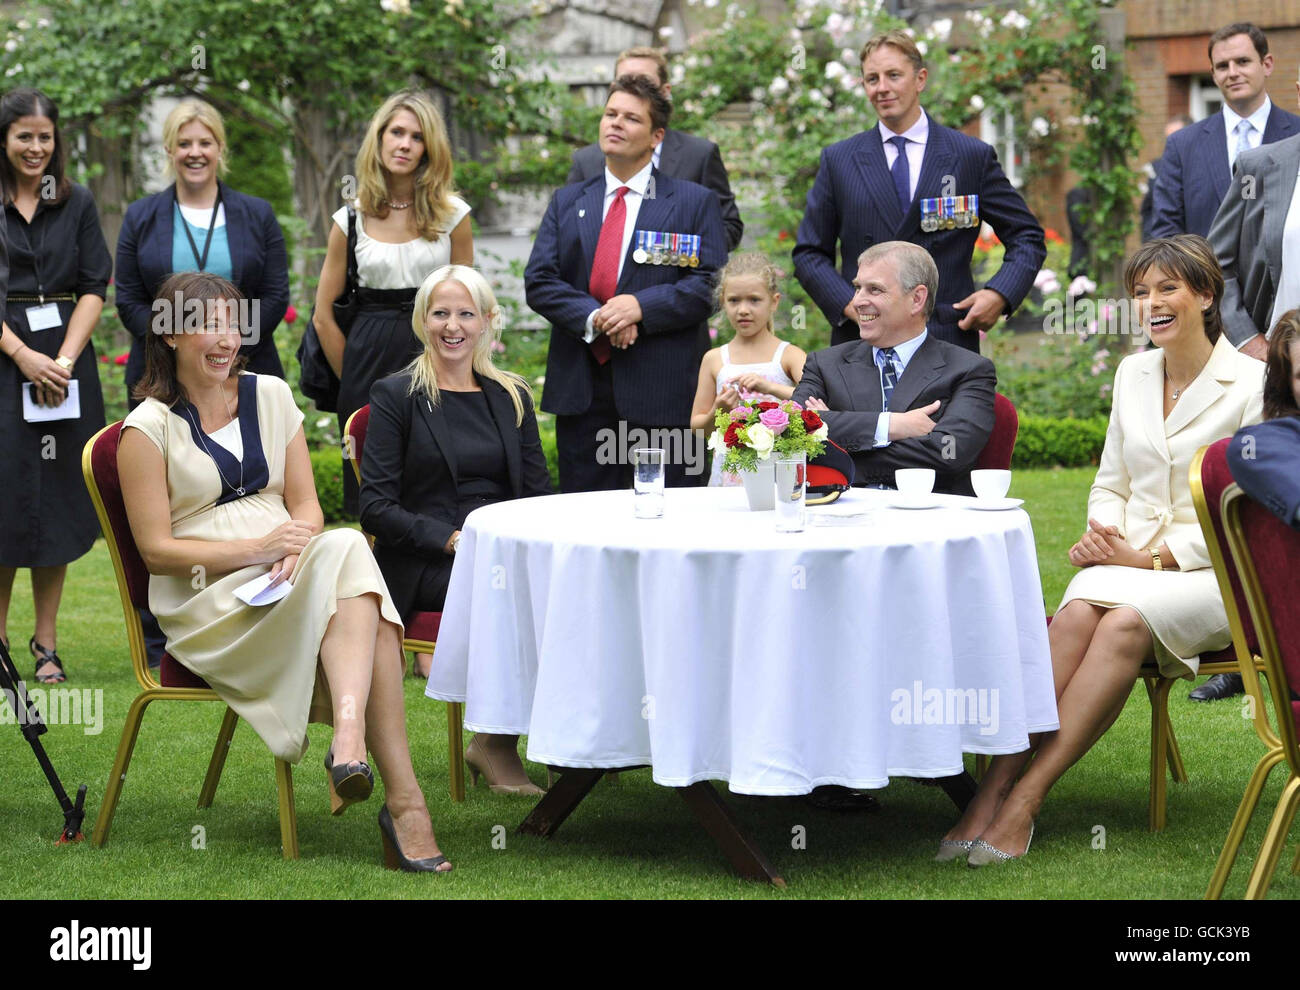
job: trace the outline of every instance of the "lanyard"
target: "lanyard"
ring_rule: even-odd
[[[220,185],[218,185],[217,196],[213,208],[201,256],[190,229],[190,225],[180,208],[178,198],[176,198],[175,187],[173,189],[177,212],[183,226],[199,271],[204,271],[212,240],[218,213],[222,204],[222,197]]]
[[[45,301],[44,288],[40,270],[40,258],[44,248],[47,224],[42,223],[38,250],[33,250],[29,233],[30,226],[35,223],[40,214],[40,203],[35,211],[30,225],[15,207],[15,212],[23,222],[16,228],[22,230],[24,242],[32,258],[32,264],[37,283],[39,301],[43,305]]]

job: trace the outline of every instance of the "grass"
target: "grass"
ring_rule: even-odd
[[[457,866],[450,877],[409,877],[382,870],[375,818],[381,797],[331,819],[319,756],[328,747],[328,727],[312,726],[310,752],[295,774],[301,856],[296,863],[280,859],[272,759],[247,725],[237,731],[214,807],[199,812],[194,805],[223,708],[214,704],[158,704],[147,715],[106,848],[53,846],[61,816],[30,750],[14,726],[0,724],[0,827],[9,861],[24,865],[10,874],[5,895],[18,898],[747,898],[1200,898],[1260,747],[1238,704],[1194,705],[1177,685],[1170,706],[1191,781],[1170,787],[1169,826],[1161,835],[1146,831],[1149,709],[1143,689],[1136,689],[1115,728],[1057,785],[1044,809],[1030,857],[1013,867],[975,871],[930,861],[939,838],[956,816],[942,790],[898,780],[882,793],[882,811],[861,817],[817,811],[796,800],[728,796],[731,805],[790,885],[785,891],[737,880],[681,800],[641,770],[600,785],[551,841],[514,834],[530,803],[471,789],[463,805],[449,801],[444,705],[424,699],[421,684],[407,681],[408,726],[416,764],[442,845]],[[80,726],[56,725],[42,738],[68,790],[89,784],[87,834],[94,821],[128,705],[138,691],[129,667],[112,567],[102,542],[72,567],[61,622],[60,649],[73,675],[68,686],[104,690],[103,732],[88,736]],[[1018,472],[1012,494],[1026,499],[1033,518],[1047,607],[1054,610],[1071,573],[1063,554],[1080,529],[1090,469]],[[1282,782],[1275,772],[1226,894],[1239,897]],[[16,647],[26,639],[31,625],[30,597],[19,591],[9,625]],[[1281,867],[1270,891],[1274,899],[1300,896],[1300,880]],[[795,825],[806,829],[806,849],[791,848]]]

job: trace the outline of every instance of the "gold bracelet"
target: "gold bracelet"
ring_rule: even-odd
[[[1153,563],[1153,569],[1158,572],[1164,569],[1160,553],[1158,548],[1150,548],[1149,552],[1151,555]]]

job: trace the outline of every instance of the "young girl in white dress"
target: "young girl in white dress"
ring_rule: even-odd
[[[807,354],[798,347],[780,339],[774,334],[772,318],[781,297],[778,287],[782,273],[761,253],[752,252],[734,255],[720,273],[716,295],[735,334],[730,342],[707,352],[702,361],[691,421],[692,428],[712,433],[716,411],[733,409],[740,400],[742,391],[764,393],[779,399],[789,399],[801,376]],[[722,472],[723,457],[715,454],[709,486],[741,485],[740,477]]]

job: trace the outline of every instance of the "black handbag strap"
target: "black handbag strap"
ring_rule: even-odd
[[[357,214],[354,206],[350,202],[347,206],[348,225],[347,230],[347,251],[345,285],[343,293],[344,298],[350,296],[359,286],[358,267],[356,257],[357,233]]]

